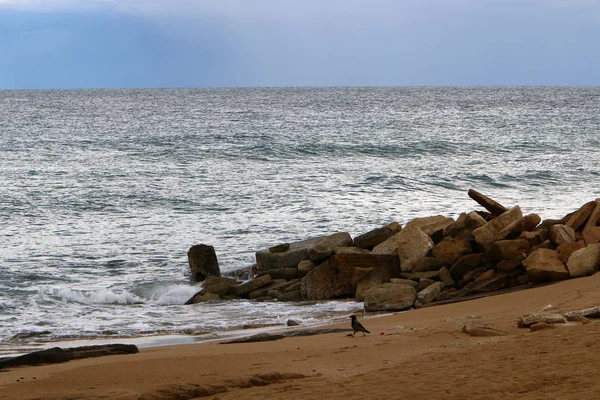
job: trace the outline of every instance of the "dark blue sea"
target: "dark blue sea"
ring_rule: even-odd
[[[202,285],[190,283],[186,252],[192,244],[213,244],[224,274],[253,264],[256,250],[274,245],[342,231],[357,235],[394,221],[405,223],[415,217],[441,214],[453,217],[480,207],[466,195],[471,187],[507,206],[520,205],[525,213],[536,212],[544,218],[559,218],[600,195],[600,88],[474,87],[400,88],[308,88],[0,91],[0,355],[53,345],[55,341],[133,342],[150,345],[217,338],[250,326],[282,327],[290,317],[309,325],[348,317],[348,313],[362,309],[362,303],[348,301],[303,304],[228,302],[182,306]]]

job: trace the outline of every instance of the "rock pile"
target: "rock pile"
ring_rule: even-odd
[[[257,252],[253,279],[242,283],[234,279],[212,275],[207,275],[203,290],[189,300],[188,304],[214,299],[237,299],[293,301],[348,298],[364,301],[366,311],[391,310],[403,310],[435,302],[535,283],[548,282],[590,275],[597,271],[600,264],[600,199],[587,203],[574,212],[559,220],[542,220],[537,214],[524,215],[518,205],[509,209],[472,189],[467,194],[487,210],[462,213],[456,220],[442,215],[413,219],[403,227],[395,222],[353,238],[345,232],[299,242],[282,244]],[[207,270],[195,263],[196,270]]]

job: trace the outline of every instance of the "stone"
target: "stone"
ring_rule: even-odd
[[[434,300],[434,302],[437,302],[451,299],[453,296],[450,292],[446,291],[442,291]]]
[[[552,242],[557,246],[563,243],[574,242],[576,241],[575,232],[574,230],[566,225],[556,224],[551,227],[549,231],[549,237]]]
[[[529,327],[531,332],[534,332],[542,330],[550,329],[554,329],[555,327],[555,325],[554,324],[550,324],[543,322],[539,322],[534,324]]]
[[[316,267],[303,278],[301,288],[304,300],[312,300],[349,297],[354,297],[354,285],[352,284],[354,273],[356,268],[365,268],[382,269],[391,277],[399,277],[400,271],[400,264],[397,256],[385,254],[359,253],[334,254],[335,255]]]
[[[535,246],[543,242],[548,239],[548,230],[538,229],[540,230],[525,231],[520,234],[519,239],[523,239],[529,241],[531,247]]]
[[[298,273],[298,275],[302,277],[309,273],[311,270],[315,268],[315,264],[311,261],[309,260],[302,260],[304,261],[300,261],[297,267]]]
[[[256,269],[260,272],[271,269],[288,268],[296,268],[301,261],[309,259],[308,252],[308,246],[321,238],[314,238],[298,242],[291,243],[286,251],[273,253],[266,249],[258,251],[255,255],[256,259]]]
[[[397,255],[400,260],[400,264],[402,271],[411,271],[413,266],[418,260],[426,255],[433,246],[433,242],[430,237],[417,227],[408,224],[404,229],[386,241],[375,247],[372,252],[374,254],[390,254]]]
[[[574,242],[564,243],[558,246],[556,249],[562,262],[565,263],[567,262],[572,253],[585,247],[585,244],[580,241],[578,242]]]
[[[335,249],[335,254],[368,254],[372,253],[369,250],[356,247],[339,247]]]
[[[289,319],[286,324],[288,326],[299,326],[301,323],[299,321],[291,319]]]
[[[577,316],[581,316],[587,318],[600,318],[600,306],[596,306],[596,307],[587,308],[585,309],[568,312],[564,314],[564,317],[568,320],[574,320]]]
[[[405,229],[409,228],[418,228],[427,235],[431,237],[435,233],[441,230],[442,231],[455,222],[452,218],[447,217],[440,215],[436,215],[438,216],[421,217],[413,219],[407,223]]]
[[[253,300],[268,296],[269,296],[269,291],[274,290],[283,291],[291,285],[287,280],[279,278],[280,279],[274,279],[268,284],[258,289],[251,291],[248,295],[249,299]]]
[[[291,285],[284,289],[284,292],[289,292],[294,291],[301,290],[301,283],[298,279],[298,282],[295,282],[291,284]]]
[[[461,234],[465,230],[467,229],[466,223],[467,215],[466,213],[461,213],[454,223],[448,226],[444,230],[444,237],[455,237]]]
[[[389,281],[392,283],[406,285],[411,286],[416,289],[418,288],[419,284],[419,282],[412,280],[408,279],[394,278],[393,278]]]
[[[557,251],[549,249],[538,249],[530,254],[522,263],[523,266],[527,272],[529,280],[534,283],[548,282],[569,279],[569,272],[566,267],[560,259]]]
[[[485,255],[481,253],[474,254],[468,254],[462,257],[454,264],[450,270],[453,279],[456,281],[460,280],[465,274],[478,268],[484,264],[485,259]]]
[[[385,226],[368,232],[364,234],[358,236],[354,238],[354,245],[360,248],[372,250],[376,246],[380,244],[401,230],[401,229],[396,230],[389,226]]]
[[[416,261],[413,265],[412,272],[418,272],[437,271],[445,265],[438,259],[434,257],[426,256]]]
[[[456,283],[455,282],[448,268],[444,266],[439,271],[439,277],[440,281],[444,283],[446,287],[452,286]]]
[[[485,225],[487,222],[480,214],[475,211],[471,211],[473,212],[468,213],[466,217],[465,218],[465,226],[470,229],[473,230],[481,227]]]
[[[242,297],[249,294],[251,292],[258,289],[271,283],[272,279],[269,275],[263,275],[265,276],[258,277],[254,279],[232,287],[230,291],[232,295]]]
[[[436,282],[436,281],[433,280],[428,278],[421,278],[418,283],[417,292],[419,292],[423,290]]]
[[[320,238],[307,246],[308,255],[310,260],[317,264],[335,254],[335,248],[342,247],[346,247],[351,245],[353,241],[349,233],[345,232],[341,232]]]
[[[497,273],[487,279],[481,280],[476,281],[471,289],[471,293],[476,294],[481,293],[485,293],[499,290],[507,286],[507,273]]]
[[[482,272],[477,278],[475,278],[474,282],[477,283],[493,278],[497,276],[497,274],[496,270],[492,269]]]
[[[351,284],[354,285],[358,284],[358,283],[369,275],[373,270],[373,268],[366,268],[356,267],[354,270],[351,280]]]
[[[286,251],[290,248],[290,244],[288,243],[284,243],[268,248],[269,252],[274,253],[281,253]]]
[[[539,314],[526,314],[519,318],[517,325],[520,328],[528,328],[532,325],[538,323],[556,324],[559,323],[564,324],[567,322],[566,318],[559,314],[547,313],[541,313]]]
[[[482,321],[478,321],[469,321],[462,327],[462,332],[476,337],[481,337],[504,336],[508,334],[503,331],[494,328],[489,324]]]
[[[565,225],[571,228],[575,231],[579,230],[592,214],[596,207],[596,202],[592,201],[585,204],[581,207],[566,221]]]
[[[439,260],[444,265],[452,265],[461,257],[472,252],[473,250],[471,240],[465,239],[459,239],[447,237],[434,246],[431,251],[433,257]]]
[[[502,230],[496,234],[495,240],[500,240],[513,239],[518,238],[520,234],[524,231],[528,231],[533,229],[538,226],[541,221],[541,217],[536,214],[529,214],[515,221],[507,226]]]
[[[297,290],[295,291],[285,292],[281,294],[277,297],[277,300],[283,302],[299,302],[303,300],[301,290]]]
[[[542,249],[547,249],[554,250],[555,248],[554,244],[548,239],[541,243],[535,246],[530,248],[529,254],[530,254],[537,250]]]
[[[523,260],[517,259],[514,259],[510,260],[503,260],[497,263],[495,268],[499,271],[507,273],[515,270],[520,267],[521,267],[521,261]]]
[[[220,276],[221,277],[213,276],[207,276],[203,284],[201,293],[204,294],[208,293],[212,293],[221,296],[225,296],[229,294],[232,286],[233,286],[239,283],[234,279],[229,278]]]
[[[508,282],[508,286],[510,287],[514,287],[525,286],[529,284],[529,279],[526,273],[522,273],[520,274],[509,278]]]
[[[483,207],[493,215],[498,216],[506,212],[508,209],[497,202],[473,189],[469,189],[468,196],[470,197]]]
[[[364,306],[366,311],[400,311],[408,309],[412,307],[416,299],[417,295],[416,290],[411,286],[392,283],[387,283],[382,285],[371,288],[365,294]]]
[[[492,262],[498,262],[504,260],[518,260],[520,261],[526,258],[528,252],[531,244],[526,240],[522,239],[514,239],[512,240],[500,240],[493,243],[490,248],[488,255]]]
[[[216,254],[213,246],[203,244],[199,244],[191,247],[188,251],[188,261],[191,273],[191,279],[195,282],[200,282],[205,280],[207,276],[220,276],[221,274]]]
[[[597,272],[600,265],[600,243],[597,244],[589,245],[572,253],[566,264],[568,270],[571,278],[574,278],[592,275]]]
[[[519,206],[515,206],[501,215],[493,219],[479,228],[473,230],[473,235],[476,242],[481,245],[484,249],[488,250],[496,239],[497,234],[511,224],[523,217],[521,210]]]
[[[287,268],[282,268],[272,269],[258,273],[255,278],[267,275],[271,276],[272,279],[281,279],[290,280],[294,279],[298,277],[298,268],[289,267]]]
[[[432,302],[441,292],[444,287],[445,286],[443,282],[435,282],[417,293],[417,299],[424,304],[428,304]]]
[[[585,226],[582,231],[583,238],[587,246],[588,245],[595,244],[600,242],[600,229],[599,225],[600,217],[600,198],[595,200],[596,206],[589,218]]]
[[[186,303],[183,304],[187,305],[201,303],[212,301],[220,300],[222,298],[218,295],[213,293],[204,293],[200,292],[190,298]]]
[[[414,281],[419,281],[424,278],[430,279],[433,280],[438,280],[439,278],[439,271],[429,271],[425,272],[403,272],[400,274],[400,278],[407,279],[416,280]]]
[[[395,262],[392,264],[371,269],[370,273],[362,279],[356,284],[355,297],[358,301],[364,301],[364,294],[371,288],[386,283],[390,282],[391,279],[398,277],[400,273],[399,262],[396,264]],[[357,269],[355,269],[355,275]]]

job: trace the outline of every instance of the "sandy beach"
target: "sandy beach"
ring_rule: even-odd
[[[140,354],[94,358],[53,365],[17,368],[0,373],[0,399],[188,399],[200,397],[215,399],[411,399],[592,399],[600,396],[600,382],[595,379],[600,341],[600,324],[572,322],[537,332],[517,327],[517,319],[526,313],[539,312],[551,305],[551,312],[565,312],[600,305],[600,273],[590,277],[570,280],[532,289],[451,304],[429,307],[393,315],[359,318],[372,334],[352,338],[343,332],[257,343],[235,344],[210,343],[141,349]],[[507,336],[487,337],[472,337],[460,331],[468,320],[480,320],[506,332]],[[329,326],[333,328],[349,328],[349,323]]]

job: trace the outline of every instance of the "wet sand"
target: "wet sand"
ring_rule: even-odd
[[[574,322],[535,332],[517,326],[516,320],[525,313],[539,312],[550,304],[553,312],[566,312],[600,305],[600,273],[590,277],[570,280],[537,288],[457,303],[424,308],[390,316],[359,318],[372,334],[351,338],[342,332],[256,343],[234,344],[203,343],[141,349],[139,354],[86,359],[61,364],[18,368],[0,373],[0,399],[187,399],[196,398],[219,399],[411,399],[595,399],[600,397],[600,382],[596,378],[600,354],[600,323],[585,324]],[[460,331],[468,320],[480,320],[506,332],[507,336],[489,337],[472,337]],[[334,328],[349,328],[349,323],[328,326]]]

